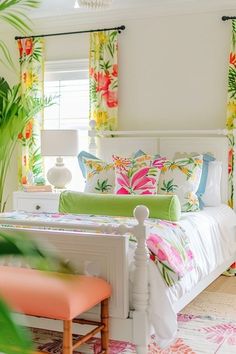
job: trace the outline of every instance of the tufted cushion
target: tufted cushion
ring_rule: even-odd
[[[54,273],[49,273],[31,269],[20,268],[4,266],[0,266],[0,294],[11,307],[15,310],[29,315],[33,315],[48,318],[66,320],[70,320],[82,313],[88,310],[111,295],[111,286],[105,280],[95,277],[91,277],[79,275],[70,275]]]

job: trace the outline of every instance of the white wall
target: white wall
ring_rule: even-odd
[[[223,128],[225,124],[227,87],[227,66],[230,38],[230,23],[221,22],[222,11],[172,16],[151,16],[145,19],[133,19],[122,21],[118,20],[83,24],[78,23],[77,29],[95,28],[125,24],[127,29],[120,35],[119,61],[120,73],[119,78],[120,82],[119,93],[120,102],[119,115],[119,130],[146,129],[212,129]],[[87,34],[47,38],[46,43],[46,60],[54,60],[84,58],[88,56],[89,38]],[[45,20],[37,20],[35,32],[40,33],[69,31],[73,28],[70,22],[52,22]],[[8,182],[9,192],[16,189],[15,171],[11,175]],[[2,69],[0,74],[9,78],[12,83],[14,80],[14,75]],[[12,49],[16,48],[13,38],[8,35],[8,40],[12,38]]]
[[[229,46],[229,22],[228,26],[221,22],[219,14],[211,14],[201,15],[200,14],[168,18],[164,17],[151,21],[140,20],[130,23],[124,36],[121,40],[122,45],[120,66],[121,70],[120,95],[121,102],[120,111],[120,125],[122,129],[211,129],[224,127],[225,117],[227,62]]]
[[[221,12],[198,14],[130,20],[123,21],[127,28],[120,36],[120,50],[119,54],[120,74],[119,78],[120,82],[119,93],[120,102],[119,115],[119,129],[125,130],[140,129],[206,129],[223,128],[225,123],[227,86],[227,66],[230,38],[230,22],[226,23],[221,21]],[[88,56],[89,40],[88,34],[63,37],[52,37],[46,40],[46,59],[51,60],[82,58]],[[60,31],[59,27],[54,29]],[[99,25],[104,27],[104,23]]]

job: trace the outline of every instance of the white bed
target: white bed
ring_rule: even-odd
[[[147,214],[146,208],[136,209],[137,227],[127,229],[124,224],[121,228],[101,225],[100,234],[96,234],[92,226],[89,234],[82,231],[88,226],[80,227],[82,232],[37,230],[37,227],[32,225],[32,229],[26,231],[41,240],[45,239],[62,252],[64,257],[74,264],[78,271],[102,276],[112,283],[113,294],[110,306],[111,318],[111,338],[133,342],[136,346],[138,354],[143,354],[147,353],[148,338],[150,333],[150,324],[154,325],[159,342],[163,346],[168,345],[174,338],[177,329],[176,314],[226,269],[236,258],[236,245],[235,234],[236,218],[234,212],[224,204],[216,208],[207,208],[200,212],[183,214],[180,223],[188,234],[192,244],[196,261],[199,265],[198,272],[191,272],[170,289],[166,286],[156,266],[150,260],[145,246],[146,228],[143,224],[143,220]],[[223,163],[222,188],[221,187],[222,203],[227,201],[227,138],[223,136],[221,131],[210,131],[196,134],[187,131],[176,137],[157,137],[155,132],[146,132],[144,136],[138,136],[141,132],[125,132],[114,134],[119,136],[111,138],[101,137],[97,143],[100,156],[110,160],[112,153],[128,155],[139,149],[152,154],[159,152],[162,156],[172,157],[177,152],[196,152],[201,153],[210,152]],[[138,241],[137,246],[133,252],[129,246],[127,231],[134,233]],[[52,328],[52,324],[39,323],[37,318],[30,325]],[[95,146],[94,135],[92,131],[91,136],[91,151]],[[97,311],[88,314],[89,318],[97,317]],[[150,292],[148,285],[148,277],[150,284]],[[130,309],[129,303],[131,299],[132,305]],[[134,260],[131,254],[135,252]],[[53,328],[58,328],[54,323]],[[196,228],[200,226],[200,231]]]
[[[170,340],[174,339],[175,333],[177,329],[176,315],[195,294],[197,290],[196,286],[205,288],[209,283],[209,273],[215,278],[215,272],[219,272],[224,264],[225,260],[234,259],[236,250],[236,234],[235,236],[236,218],[234,213],[227,205],[223,204],[218,207],[209,207],[199,212],[183,214],[181,220],[177,223],[182,226],[189,238],[197,268],[188,273],[179,281],[171,287],[167,287],[164,282],[157,267],[151,261],[149,264],[149,282],[150,286],[149,315],[150,322],[154,327],[154,332],[157,338],[157,342],[163,347],[169,344]]]

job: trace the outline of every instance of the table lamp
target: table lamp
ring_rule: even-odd
[[[65,165],[62,156],[76,156],[79,150],[78,143],[78,130],[41,130],[41,152],[42,156],[57,156],[55,165],[47,171],[47,178],[50,184],[52,184],[55,188],[60,189],[64,189],[68,183],[70,183],[72,176],[71,172]]]

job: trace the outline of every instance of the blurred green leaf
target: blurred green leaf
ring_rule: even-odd
[[[0,258],[6,256],[11,256],[22,257],[27,264],[33,268],[50,272],[55,271],[59,273],[75,273],[72,267],[66,263],[55,253],[45,251],[43,245],[39,245],[35,240],[28,237],[25,233],[21,232],[16,233],[9,230],[10,231],[0,231]],[[32,343],[29,330],[18,325],[13,315],[8,307],[0,297],[0,352],[8,354],[32,354]],[[57,276],[56,272],[55,276]]]
[[[0,212],[4,211],[5,200],[4,202],[3,197],[7,171],[8,171],[10,160],[18,140],[18,136],[23,130],[30,120],[45,107],[47,107],[53,104],[53,98],[45,98],[41,99],[36,97],[32,97],[32,92],[26,91],[22,94],[20,84],[16,85],[11,88],[3,78],[0,78],[0,154]]]
[[[32,354],[32,341],[28,330],[27,330],[16,323],[14,316],[10,311],[9,307],[5,303],[0,297],[0,352],[11,354]]]
[[[14,28],[22,34],[26,35],[26,34],[31,32],[31,25],[32,23],[29,17],[24,12],[33,8],[36,8],[40,6],[41,1],[37,0],[2,0],[0,3],[0,22],[4,22],[10,26],[10,27]],[[3,41],[0,41],[0,54],[1,52],[0,62],[9,68],[14,69],[15,71],[15,66],[11,58],[10,52],[6,45]]]

